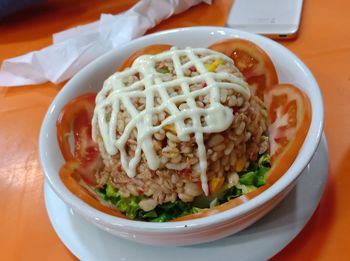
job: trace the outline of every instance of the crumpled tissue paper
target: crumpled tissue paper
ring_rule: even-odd
[[[5,87],[14,86],[40,84],[49,81],[53,83],[59,83],[70,78],[86,65],[103,54],[131,40],[143,35],[148,29],[153,27],[161,21],[168,18],[174,14],[180,13],[199,3],[204,2],[210,5],[212,0],[142,0],[127,11],[118,15],[102,14],[99,21],[60,32],[53,35],[53,44],[38,51],[34,51],[20,56],[4,60],[0,72],[0,85]]]

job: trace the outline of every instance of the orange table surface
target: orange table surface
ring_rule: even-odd
[[[279,42],[301,58],[314,74],[323,92],[325,107],[325,131],[329,148],[329,179],[326,190],[316,211],[304,229],[288,246],[271,260],[350,260],[349,244],[347,240],[350,229],[350,104],[350,31],[349,0],[306,0],[304,5],[300,35],[296,40]],[[0,232],[0,260],[74,260],[75,258],[64,246],[51,226],[45,209],[43,187],[43,174],[38,161],[38,135],[43,118],[50,104],[63,85],[46,84],[11,88],[0,88]],[[87,1],[52,0],[0,22],[0,60],[42,48],[51,43],[51,34],[78,25],[97,20],[101,13],[117,13],[131,7],[136,1],[95,0]],[[212,6],[201,4],[182,14],[174,16],[154,28],[150,32],[185,26],[210,25],[224,26],[232,1],[215,0]]]

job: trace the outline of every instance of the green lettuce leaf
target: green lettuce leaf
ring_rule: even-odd
[[[154,222],[163,222],[167,221],[183,216],[200,212],[203,209],[193,206],[178,199],[174,202],[168,202],[158,206],[154,209],[148,212],[144,211],[140,208],[139,203],[145,197],[141,197],[131,196],[127,198],[120,197],[117,190],[108,182],[105,186],[96,190],[96,194],[103,200],[111,204],[117,208],[121,212],[131,219],[135,219]]]
[[[137,212],[141,209],[138,203],[140,202],[140,197],[132,196],[131,196],[127,198],[120,198],[120,199],[115,205],[117,209],[118,209],[127,216],[132,219],[134,219],[139,216]]]
[[[261,155],[257,162],[254,162],[246,172],[240,173],[240,177],[239,180],[240,184],[247,186],[251,186],[258,187],[262,186],[266,184],[266,174],[270,169],[270,158],[269,154],[265,153],[266,154]]]

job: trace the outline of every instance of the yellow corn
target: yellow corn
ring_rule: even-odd
[[[209,189],[211,194],[216,194],[214,193],[219,192],[222,187],[224,183],[224,177],[215,177],[209,181]]]
[[[208,63],[204,64],[206,68],[209,72],[215,72],[218,66],[224,63],[224,60],[222,59],[218,59],[214,60],[212,63]]]
[[[218,66],[224,63],[224,60],[222,59],[216,59],[213,63],[213,65]]]
[[[239,172],[243,170],[245,166],[245,162],[246,163],[244,158],[240,158],[242,159],[238,159],[236,163],[236,172]]]
[[[164,130],[169,131],[170,131],[175,134],[176,134],[176,130],[174,125],[172,124],[170,125],[168,125],[164,126]]]
[[[216,68],[213,64],[205,64],[206,69],[210,72],[214,72]]]

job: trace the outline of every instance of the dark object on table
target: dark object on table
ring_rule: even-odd
[[[0,20],[6,17],[24,9],[33,5],[34,5],[44,1],[42,0],[0,0]]]

